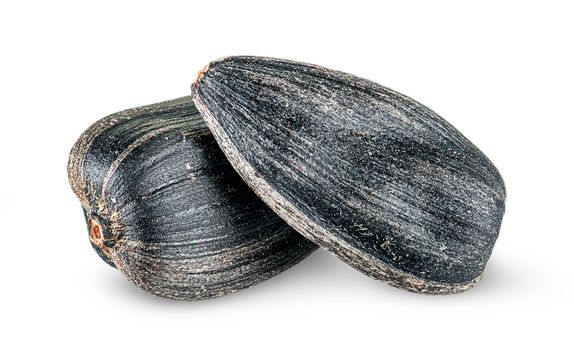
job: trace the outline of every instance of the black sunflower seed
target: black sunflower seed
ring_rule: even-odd
[[[101,257],[141,288],[156,295],[177,299],[193,300],[215,297],[241,289],[263,281],[297,263],[313,251],[316,246],[295,232],[276,215],[252,192],[231,167],[195,108],[190,96],[178,99],[116,113],[95,123],[81,136],[71,151],[68,169],[70,184],[80,200],[87,219],[92,244]]]
[[[317,66],[270,58],[252,57],[230,57],[213,62],[201,72],[192,88],[195,103],[227,157],[251,188],[278,214],[303,235],[331,251],[353,267],[373,277],[412,291],[435,294],[461,292],[473,286],[480,278],[498,235],[504,211],[505,190],[502,178],[491,162],[457,130],[434,112],[408,97],[370,81]]]

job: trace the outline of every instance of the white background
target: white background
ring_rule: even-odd
[[[3,1],[0,6],[1,217],[0,348],[146,349],[277,348],[293,349],[316,348],[447,349],[533,348],[572,349],[573,279],[573,187],[574,19],[570,1],[482,1],[466,6],[462,1],[332,2],[321,4],[309,1],[221,2],[117,1],[51,1]],[[322,250],[273,280],[229,296],[201,302],[176,302],[151,296],[131,285],[120,273],[102,262],[90,246],[79,203],[68,186],[66,171],[67,154],[80,133],[99,118],[117,111],[186,95],[197,71],[213,59],[236,54],[265,55],[313,63],[363,76],[406,94],[435,110],[465,134],[493,161],[504,177],[508,190],[507,210],[501,233],[482,283],[464,294],[448,296],[426,296],[409,293],[365,277]]]

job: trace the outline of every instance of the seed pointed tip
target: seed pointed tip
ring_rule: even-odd
[[[89,220],[89,237],[91,242],[100,248],[104,247],[103,246],[104,239],[102,229],[100,223],[96,220],[92,218],[90,219]]]
[[[206,73],[209,68],[210,65],[208,63],[206,66],[201,69],[198,73],[194,82],[194,84],[196,87],[198,83],[202,76]]]

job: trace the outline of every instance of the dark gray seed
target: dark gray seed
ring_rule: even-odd
[[[411,291],[434,294],[461,292],[475,285],[480,278],[498,235],[504,211],[505,191],[503,181],[496,168],[478,149],[450,124],[429,109],[408,97],[365,79],[316,66],[277,59],[256,57],[230,57],[213,62],[201,72],[192,89],[196,105],[231,163],[255,192],[277,213],[303,235],[327,249],[352,266],[370,276]]]
[[[141,288],[156,295],[175,299],[196,300],[220,296],[262,282],[295,264],[311,253],[316,246],[292,230],[250,190],[229,164],[193,104],[190,96],[178,99],[116,113],[93,124],[79,139],[71,151],[68,168],[70,185],[82,204],[88,224],[92,245],[104,260],[121,271],[128,279]]]

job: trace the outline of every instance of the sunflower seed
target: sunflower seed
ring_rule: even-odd
[[[176,299],[194,300],[216,297],[262,282],[295,264],[311,253],[316,246],[295,232],[267,207],[245,184],[227,161],[194,106],[190,96],[153,105],[127,110],[110,116],[95,123],[79,138],[70,155],[68,170],[70,183],[84,210],[93,247],[104,260],[121,271],[128,279],[141,288],[156,295]]]
[[[370,276],[411,291],[434,294],[447,294],[467,290],[479,281],[497,238],[504,212],[505,188],[497,169],[476,147],[451,125],[431,110],[408,97],[365,79],[312,65],[263,57],[229,57],[211,63],[199,75],[192,88],[195,103],[227,157],[246,182],[273,210],[304,236],[324,247],[355,268]]]

